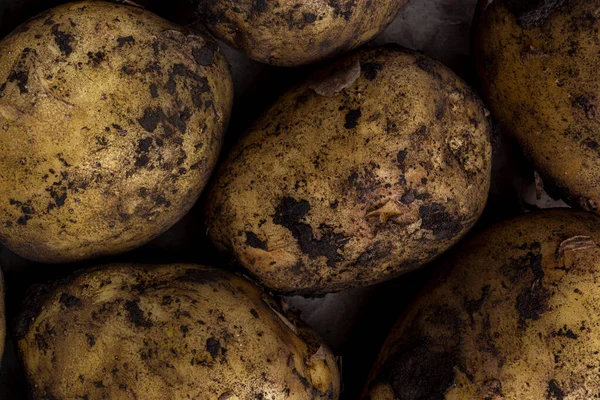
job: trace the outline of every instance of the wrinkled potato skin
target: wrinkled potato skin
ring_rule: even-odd
[[[359,51],[308,82],[289,91],[259,119],[220,168],[208,196],[206,211],[208,234],[220,249],[232,252],[236,259],[270,288],[280,292],[311,295],[375,283],[418,268],[454,244],[476,221],[483,209],[489,188],[491,148],[489,138],[490,128],[482,105],[470,88],[444,66],[412,51],[400,49],[381,48]],[[356,77],[334,87],[349,86],[336,96],[319,95],[311,87],[326,94],[331,88],[324,84],[341,76]]]
[[[490,400],[500,399],[509,400],[538,399],[587,400],[596,397],[600,390],[600,381],[597,370],[600,341],[600,294],[597,283],[600,278],[600,220],[593,214],[563,209],[529,214],[497,225],[464,243],[442,262],[443,269],[438,279],[420,295],[408,312],[401,318],[384,346],[363,399],[375,400],[401,399]]]
[[[46,289],[33,294],[17,330],[19,351],[30,385],[32,399],[136,399],[145,400],[184,399],[211,400],[264,398],[269,399],[339,399],[339,375],[335,358],[314,332],[291,315],[286,318],[274,299],[263,293],[260,288],[241,277],[211,268],[193,265],[137,266],[120,264],[86,272],[51,289],[45,298],[37,299]]]
[[[480,4],[474,32],[474,50],[482,93],[493,115],[504,128],[516,137],[542,177],[546,185],[570,204],[596,213],[600,213],[600,139],[598,103],[597,95],[600,91],[600,81],[597,70],[600,63],[597,10],[600,5],[599,1],[574,0],[566,2],[551,0],[522,2],[502,0],[495,0],[488,5],[484,0]]]
[[[231,46],[235,47],[257,61],[280,66],[297,66],[316,62],[356,48],[366,43],[382,32],[409,0],[315,0],[299,2],[294,0],[282,0],[275,2],[264,0],[209,0],[199,2],[199,17],[213,34]]]
[[[139,8],[100,2],[79,2],[58,7],[24,24],[0,43],[0,239],[13,251],[26,258],[44,262],[67,262],[126,251],[147,242],[167,229],[185,214],[197,199],[216,163],[232,101],[232,82],[228,64],[212,40],[206,36],[190,32]]]

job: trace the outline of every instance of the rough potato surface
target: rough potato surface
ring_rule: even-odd
[[[0,240],[11,249],[25,258],[46,262],[66,262],[122,252],[143,244],[167,229],[186,213],[198,197],[216,163],[232,102],[232,83],[228,65],[214,42],[206,36],[172,24],[142,9],[104,2],[76,2],[53,9],[24,24],[0,43]]]
[[[207,201],[206,214],[208,233],[217,246],[232,253],[236,259],[271,289],[289,293],[315,294],[375,283],[418,268],[454,244],[473,226],[485,206],[489,186],[491,157],[490,127],[480,100],[457,76],[440,64],[415,52],[397,48],[381,48],[360,51],[323,71],[308,82],[289,91],[256,122],[219,169]]]
[[[51,288],[42,288],[32,293],[18,330],[20,355],[30,384],[32,399],[128,399],[151,400],[180,399],[210,400],[281,399],[339,399],[340,385],[336,361],[331,352],[314,332],[280,308],[274,299],[263,293],[260,288],[241,277],[203,266],[178,264],[159,266],[114,265],[80,274]]]
[[[507,400],[539,399],[558,400],[588,400],[597,397],[600,390],[600,378],[598,374],[598,355],[600,351],[600,293],[597,282],[600,278],[600,220],[593,214],[563,209],[529,214],[497,225],[464,243],[442,262],[442,274],[420,296],[411,308],[400,320],[385,344],[363,398],[373,400],[464,399]]]
[[[599,108],[600,78],[597,71],[600,60],[598,49],[600,42],[598,12],[600,1],[574,0],[570,1],[548,0],[529,1],[495,0],[481,2],[474,32],[475,52],[482,93],[493,115],[504,128],[516,137],[544,180],[546,188],[572,205],[594,212],[600,213],[600,117]]]
[[[237,48],[252,58],[261,62],[282,66],[295,66],[313,63],[356,48],[369,41],[382,32],[409,0],[314,0],[306,1],[284,0],[277,1],[261,0],[202,0],[199,5],[199,17],[212,33],[232,46]]]

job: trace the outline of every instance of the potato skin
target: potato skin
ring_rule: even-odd
[[[366,43],[382,32],[409,0],[321,0],[300,2],[293,0],[281,0],[274,2],[263,0],[208,0],[199,2],[199,16],[201,20],[214,35],[257,61],[279,66],[296,66],[313,63],[356,48]]]
[[[568,1],[546,0],[533,1],[497,0],[491,2],[482,0],[479,6],[474,31],[474,50],[482,94],[493,115],[504,128],[518,140],[544,180],[545,186],[573,206],[600,213],[600,138],[597,96],[600,86],[597,70],[600,59],[597,49],[600,39],[598,34],[599,22],[596,15],[600,2],[579,0]]]
[[[556,209],[526,215],[499,224],[463,243],[442,261],[442,273],[419,297],[398,323],[384,345],[363,398],[372,400],[397,399],[440,399],[451,400],[474,399],[503,399],[510,400],[533,399],[592,399],[600,390],[600,380],[597,373],[598,353],[600,349],[600,292],[598,288],[600,253],[600,219],[595,215],[567,209]]]
[[[440,64],[417,53],[399,48],[375,48],[358,52],[333,65],[306,83],[287,92],[254,125],[220,167],[209,193],[206,206],[208,235],[220,249],[228,251],[268,287],[279,292],[312,295],[375,283],[418,268],[454,244],[476,221],[484,207],[489,187],[491,148],[489,139],[490,129],[483,106],[474,93],[456,75]]]
[[[197,199],[216,163],[232,102],[232,81],[228,64],[214,42],[206,36],[172,24],[142,9],[103,2],[77,2],[53,9],[23,25],[0,42],[0,238],[13,251],[24,257],[43,262],[67,262],[126,251],[147,242],[167,229],[183,216]]]
[[[185,264],[153,266],[119,264],[84,272],[67,281],[33,292],[17,330],[19,351],[30,385],[32,399],[115,399],[136,398],[141,400],[188,399],[338,399],[340,387],[336,361],[330,350],[311,329],[279,308],[275,300],[244,278],[209,267]]]

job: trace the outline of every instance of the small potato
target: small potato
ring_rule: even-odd
[[[336,360],[329,349],[314,332],[293,316],[280,309],[275,300],[244,278],[209,267],[182,264],[157,266],[124,265],[120,264],[84,272],[52,287],[42,287],[31,293],[17,331],[19,352],[30,386],[31,399],[137,399],[141,400],[192,399],[204,400],[287,399],[313,399],[334,400],[339,398],[340,384]]]
[[[334,64],[307,82],[287,92],[254,124],[220,168],[207,199],[206,217],[209,236],[220,249],[228,251],[267,286],[279,292],[312,295],[376,283],[418,268],[452,246],[475,224],[486,202],[490,179],[491,150],[490,127],[481,102],[469,87],[444,66],[418,53],[398,48],[374,48],[360,51]]]
[[[600,219],[593,214],[565,209],[528,214],[497,225],[465,242],[440,263],[443,267],[440,275],[420,296],[400,320],[385,343],[362,398],[373,400],[407,400],[430,399],[459,400],[522,400],[537,399],[560,400],[588,400],[596,397],[600,391],[600,378],[598,374],[598,355],[600,351],[600,291],[598,285],[600,278]]]
[[[251,58],[264,63],[281,66],[297,66],[316,62],[356,48],[369,41],[382,32],[409,0],[325,0],[307,1],[285,0],[274,1],[266,0],[201,0],[199,4],[199,18],[215,36],[243,52]]]
[[[172,24],[142,9],[104,2],[90,1],[72,3],[52,9],[26,23],[0,42],[0,240],[13,251],[26,258],[43,262],[68,262],[122,252],[144,244],[173,225],[191,208],[205,185],[216,163],[232,102],[232,80],[228,65],[215,42],[206,36]]]
[[[600,76],[597,69],[600,63],[599,38],[600,21],[598,17],[600,2],[596,0],[559,1],[555,0],[481,0],[473,33],[475,56],[482,94],[494,117],[505,130],[517,139],[543,179],[544,185],[554,197],[561,197],[572,206],[600,214]]]

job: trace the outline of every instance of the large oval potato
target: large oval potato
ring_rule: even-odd
[[[338,399],[340,391],[339,374],[335,358],[316,333],[279,307],[275,300],[244,278],[211,268],[193,265],[140,266],[121,264],[84,272],[51,288],[42,287],[31,293],[17,331],[20,354],[34,399],[157,399],[230,399]]]
[[[442,274],[420,296],[400,320],[385,344],[363,398],[372,400],[463,399],[513,400],[534,399],[586,400],[596,397],[600,390],[600,378],[597,371],[600,348],[600,294],[597,283],[600,278],[600,218],[584,212],[561,209],[529,214],[497,225],[464,243],[444,260]]]
[[[415,269],[432,259],[458,241],[476,222],[486,202],[490,176],[490,129],[481,101],[458,77],[442,65],[415,52],[396,48],[381,48],[361,51],[333,65],[310,81],[287,92],[253,126],[220,168],[208,197],[206,211],[208,234],[220,249],[232,252],[238,261],[270,288],[281,292],[315,294],[375,283]]]
[[[103,2],[90,1],[69,4],[53,9],[23,25],[0,43],[0,240],[22,257],[44,262],[63,262],[122,252],[147,242],[171,226],[189,210],[201,192],[217,160],[232,101],[232,80],[226,60],[211,39],[165,21],[142,9]]]
[[[300,2],[293,0],[281,0],[274,2],[263,0],[210,0],[199,2],[199,18],[214,35],[257,61],[280,66],[296,66],[316,62],[358,47],[374,38],[378,34],[382,32],[409,0],[321,0]]]
[[[596,69],[600,62],[597,12],[600,2],[596,1],[575,0],[566,2],[553,0],[519,1],[513,0],[481,1],[474,31],[475,55],[483,95],[493,115],[505,129],[516,137],[542,177],[546,186],[557,196],[562,196],[570,205],[581,207],[589,211],[600,213],[600,114],[597,110],[600,90],[600,79]]]

